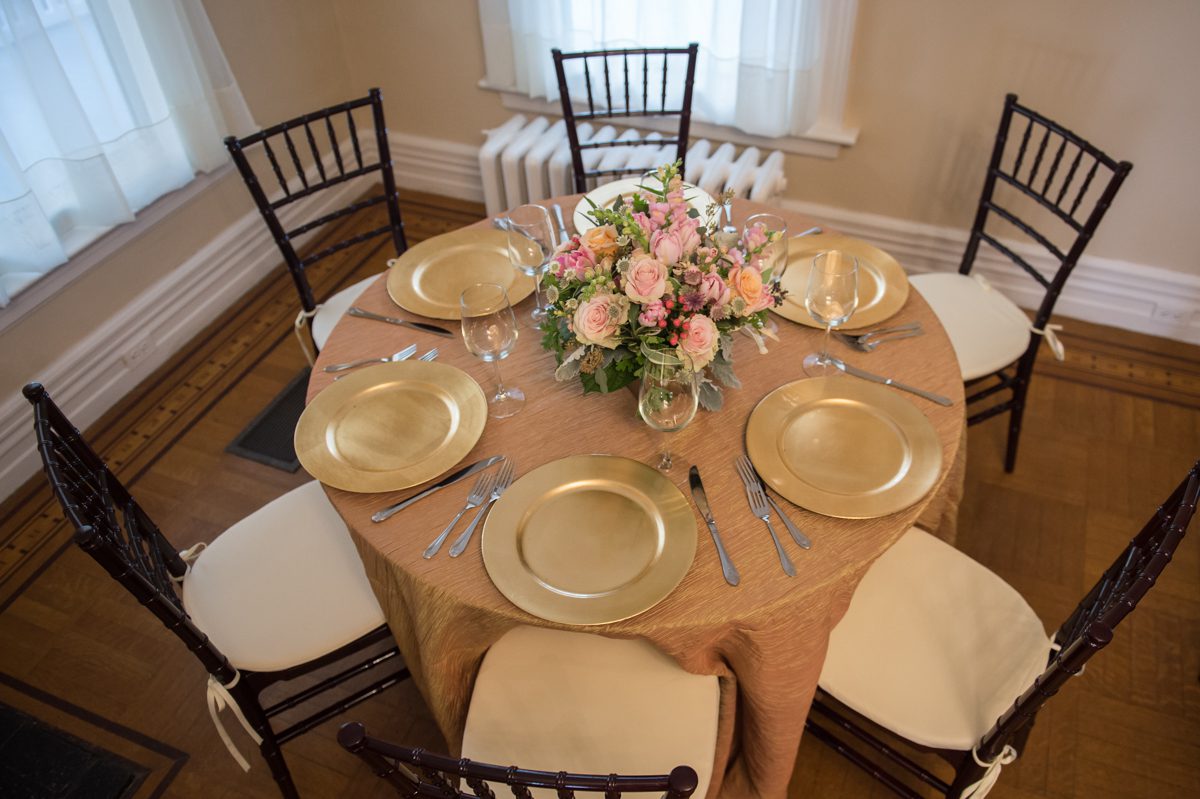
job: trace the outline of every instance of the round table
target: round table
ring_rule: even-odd
[[[725,407],[718,413],[699,412],[692,424],[672,437],[676,466],[668,475],[686,497],[688,465],[698,465],[726,546],[742,577],[738,588],[727,585],[702,519],[695,515],[699,537],[694,563],[680,585],[660,604],[624,622],[574,629],[536,618],[511,604],[488,579],[476,539],[462,557],[423,559],[420,554],[464,502],[470,480],[432,495],[378,525],[368,518],[375,511],[417,490],[365,495],[327,488],[331,501],[350,528],[370,580],[415,681],[453,752],[459,751],[474,678],[489,646],[515,625],[543,625],[618,637],[645,637],[690,672],[718,675],[721,686],[720,725],[710,795],[784,797],[831,632],[867,568],[915,522],[953,543],[954,521],[963,483],[965,452],[963,386],[953,348],[929,306],[914,290],[891,323],[919,321],[927,333],[865,354],[834,343],[831,351],[848,362],[953,398],[952,408],[909,397],[934,425],[942,446],[942,468],[933,490],[911,508],[882,518],[843,521],[781,504],[814,544],[807,552],[784,540],[798,572],[793,579],[784,574],[763,523],[750,514],[731,459],[742,450],[746,419],[758,401],[775,387],[804,377],[799,360],[819,345],[822,332],[778,318],[780,340],[761,356],[750,338],[736,334],[734,366],[743,388],[724,391]],[[654,464],[660,440],[636,415],[636,395],[629,391],[584,395],[578,382],[554,382],[554,355],[540,348],[540,335],[524,326],[515,352],[501,364],[506,384],[522,387],[528,400],[518,416],[491,421],[464,463],[500,453],[514,460],[518,476],[558,458],[583,453],[611,453]],[[343,317],[318,358],[309,386],[309,400],[333,381],[322,365],[393,352],[410,343],[441,349],[438,361],[461,368],[487,387],[491,368],[469,354],[458,341],[359,318]],[[371,311],[420,320],[392,303],[380,278],[355,303]],[[813,219],[746,201],[734,201],[735,221],[764,210],[784,215],[792,232],[811,227]],[[568,220],[579,196],[558,198]],[[532,296],[515,309],[523,318],[533,303]],[[438,322],[456,330],[457,322]]]

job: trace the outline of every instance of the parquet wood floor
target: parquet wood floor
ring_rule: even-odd
[[[966,496],[960,519],[959,546],[1019,589],[1049,627],[1053,629],[1200,453],[1200,348],[1068,320],[1068,359],[1061,364],[1044,357],[1033,385],[1017,472],[1006,476],[1001,468],[1005,426],[998,420],[970,429]],[[211,726],[203,699],[204,672],[179,643],[72,545],[44,486],[37,480],[0,505],[0,674],[187,754],[187,761],[162,795],[175,797],[276,797],[274,783],[240,731],[230,732],[251,758],[253,770],[246,775],[231,761]],[[239,518],[307,479],[225,454],[223,448],[305,363],[290,333],[294,292],[279,276],[267,280],[88,432],[163,529],[180,546],[211,538]],[[993,797],[1200,797],[1200,531],[1194,531],[1161,581],[1103,654],[1044,711],[1019,762],[1006,769]],[[315,798],[394,795],[334,743],[336,719],[285,746],[300,791]],[[884,790],[814,739],[803,741],[789,797],[884,797]],[[374,732],[394,740],[437,748],[443,745],[417,691],[408,682],[350,711]],[[407,193],[404,212],[412,242],[482,217],[478,205]],[[377,251],[337,258],[319,278],[323,286],[343,285],[383,268]],[[85,738],[65,714],[54,722]]]

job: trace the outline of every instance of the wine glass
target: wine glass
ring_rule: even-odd
[[[546,207],[530,203],[512,210],[504,221],[508,236],[508,247],[510,260],[513,266],[523,273],[535,279],[535,306],[529,315],[532,327],[537,328],[548,312],[543,304],[540,283],[551,261],[555,248],[555,230]]]
[[[642,345],[642,353],[645,360],[639,393],[638,409],[641,417],[649,426],[664,433],[662,450],[657,468],[662,471],[669,471],[672,466],[672,457],[669,448],[669,440],[665,434],[683,429],[694,418],[698,403],[698,385],[696,374],[670,350],[652,348]]]
[[[742,240],[746,241],[747,234],[757,227],[763,234],[778,231],[778,238],[766,245],[757,257],[761,260],[761,269],[764,274],[769,275],[769,281],[774,285],[778,285],[788,265],[788,230],[786,221],[774,214],[760,213],[749,217],[743,227]]]
[[[812,377],[839,374],[840,370],[829,368],[828,357],[829,340],[832,328],[844,324],[852,315],[857,305],[858,265],[853,255],[837,250],[830,250],[818,254],[814,259],[807,286],[805,305],[809,313],[816,321],[826,327],[822,352],[809,354],[803,361],[804,372]]]
[[[504,387],[498,362],[509,355],[515,347],[519,332],[515,317],[504,288],[498,284],[478,283],[466,288],[460,296],[462,336],[467,349],[474,355],[493,365],[496,386],[488,400],[488,413],[493,418],[506,418],[520,411],[525,401],[524,393],[517,387]]]

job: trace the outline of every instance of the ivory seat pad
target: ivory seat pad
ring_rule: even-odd
[[[342,520],[329,503],[318,481],[309,482],[283,495],[226,530],[201,552],[183,582],[182,600],[186,611],[236,668],[254,671],[282,670],[315,659],[349,643],[384,623],[384,615],[370,587],[356,549]]]
[[[909,740],[930,747],[970,750],[1045,668],[1051,645],[1035,612],[1009,584],[968,556],[915,526],[872,565],[853,596],[848,611],[832,633],[819,687],[852,709]]]
[[[367,287],[377,279],[380,275],[372,275],[338,292],[326,300],[319,308],[312,320],[312,335],[318,349],[323,349],[334,327],[345,314]]]
[[[964,381],[971,380],[993,373],[1018,359],[1028,347],[1030,334],[1028,319],[1018,307],[1000,292],[986,287],[973,277],[956,273],[935,273],[910,276],[910,284],[922,294],[944,327],[956,353]]]
[[[667,774],[678,765],[689,765],[700,779],[694,796],[703,799],[711,779],[715,752],[719,704],[717,676],[688,673],[646,640],[606,638],[598,635],[522,626],[507,632],[486,654],[475,683],[464,731],[463,756],[477,761],[529,769],[579,773],[636,775]],[[535,795],[554,796],[554,792],[533,790]]]

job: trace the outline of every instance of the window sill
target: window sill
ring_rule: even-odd
[[[0,334],[20,323],[23,318],[32,313],[68,286],[150,230],[160,222],[180,209],[233,170],[232,164],[225,164],[209,173],[199,175],[186,185],[158,199],[136,214],[134,221],[114,227],[78,252],[65,263],[55,268],[18,293],[5,308],[0,309]]]
[[[779,150],[791,154],[829,159],[836,159],[843,148],[855,144],[859,133],[857,128],[817,126],[805,136],[799,137],[794,136],[771,138],[751,135],[731,127],[708,124],[693,119],[690,128],[690,139],[706,138],[716,141],[756,147],[763,150]],[[499,93],[505,108],[515,112],[561,117],[561,105],[530,97],[503,87],[492,86],[482,79],[478,84],[479,88]],[[629,126],[670,133],[676,129],[674,122],[650,118],[632,118]]]

